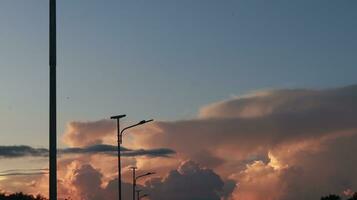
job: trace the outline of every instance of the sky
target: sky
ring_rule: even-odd
[[[266,2],[256,0],[196,1],[153,0],[149,1],[85,0],[58,0],[58,129],[59,147],[63,149],[81,147],[85,153],[89,146],[115,143],[113,124],[107,119],[114,114],[128,114],[123,124],[130,124],[140,120],[154,118],[157,122],[128,136],[126,147],[136,156],[138,149],[145,148],[148,152],[142,153],[140,158],[128,156],[127,163],[141,163],[144,169],[157,168],[162,170],[161,175],[168,173],[167,179],[151,181],[152,187],[162,189],[161,183],[192,173],[184,167],[200,172],[217,184],[206,190],[211,190],[234,183],[238,184],[253,174],[256,169],[264,170],[273,180],[266,178],[257,183],[242,182],[243,188],[241,193],[236,189],[226,198],[255,200],[261,198],[249,190],[267,182],[274,182],[273,186],[280,187],[280,177],[298,173],[280,162],[285,162],[296,167],[297,161],[290,160],[280,149],[288,145],[295,149],[305,149],[310,154],[323,151],[310,148],[309,144],[322,144],[331,138],[338,138],[336,134],[356,128],[350,124],[335,121],[346,116],[346,121],[352,120],[355,103],[350,100],[356,98],[357,48],[356,1],[309,0],[291,1],[277,0]],[[48,2],[43,0],[1,0],[0,5],[0,114],[0,146],[27,145],[38,153],[24,156],[30,161],[25,165],[17,158],[0,158],[0,170],[6,170],[14,166],[21,168],[43,168],[47,160],[38,148],[48,148]],[[204,147],[210,146],[215,134],[209,131],[201,145],[202,149],[188,148],[186,142],[174,136],[207,131],[202,125],[224,128],[232,123],[229,117],[239,121],[263,116],[266,122],[258,121],[268,130],[257,133],[257,138],[242,140],[257,148],[235,148],[226,138],[230,138],[239,146],[240,135],[251,129],[248,121],[245,129],[234,126],[224,132],[217,152],[212,155],[212,149]],[[97,190],[109,190],[109,184],[113,179],[114,171],[106,166],[100,166],[97,155],[75,155],[77,160],[69,162],[72,153],[63,153],[63,175],[70,169],[88,170],[97,175],[100,185],[108,184],[108,188],[98,187]],[[315,128],[307,121],[292,130],[286,130],[287,135],[270,135],[270,130],[284,122],[279,115],[289,115],[291,120],[318,111],[339,115],[329,119],[317,119]],[[357,190],[356,183],[347,178],[343,181],[346,186],[338,191],[346,189]],[[337,126],[326,130],[319,130],[318,124],[327,121]],[[166,163],[165,167],[158,167],[151,163],[151,156]],[[336,156],[333,150],[327,148],[324,155],[318,155],[321,159]],[[304,166],[317,166],[310,158],[303,159]],[[311,138],[302,133],[305,126],[316,138]],[[287,198],[284,190],[271,199]],[[168,133],[154,141],[149,137],[160,133]],[[241,150],[234,159],[223,155]],[[71,179],[73,185],[82,185],[79,179]],[[279,167],[274,166],[274,159],[278,159]],[[108,155],[105,159],[113,162],[112,156]],[[336,187],[326,186],[324,192]],[[183,162],[171,161],[167,156]],[[357,162],[350,162],[348,166],[355,166]],[[138,137],[144,131],[148,136]],[[318,196],[307,191],[305,195]],[[296,110],[298,116],[290,116]],[[344,107],[335,99],[344,102]],[[227,170],[231,165],[235,170]],[[205,166],[213,170],[207,172]],[[292,111],[285,107],[292,106]],[[170,139],[179,143],[173,144]],[[288,184],[300,185],[296,182]]]

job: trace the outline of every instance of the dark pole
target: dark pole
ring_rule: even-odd
[[[117,142],[118,146],[117,150],[118,156],[118,192],[119,200],[123,199],[122,198],[122,191],[121,174],[121,151],[120,153],[121,144],[120,127],[119,117],[118,119],[117,117],[117,131],[118,129],[117,136]]]
[[[50,134],[49,139],[49,157],[50,155],[49,164],[49,170],[50,168],[49,177],[49,194],[50,200],[57,200],[57,137],[56,139],[57,133],[56,128],[57,124],[56,113],[56,0],[49,0],[49,33],[49,55],[50,77],[50,98],[49,96],[50,101],[49,126],[49,130]]]
[[[137,195],[136,193],[137,197],[137,200],[141,199],[140,198],[140,194],[141,190],[138,190],[136,191]]]
[[[136,186],[136,169],[138,168],[134,167],[131,167],[131,168],[133,171],[133,189],[132,187],[133,192],[132,190],[133,195],[132,199],[135,200],[135,196]]]
[[[112,116],[111,119],[116,119],[117,123],[117,143],[118,163],[118,196],[119,200],[123,199],[122,198],[122,192],[121,175],[121,154],[120,150],[121,146],[121,137],[120,122],[120,118],[126,117],[126,115],[119,115],[117,116]]]

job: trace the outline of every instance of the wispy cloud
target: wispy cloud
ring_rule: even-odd
[[[0,146],[0,158],[9,158],[32,157],[47,157],[49,153],[48,149],[42,148],[36,148],[23,145],[18,146]],[[60,155],[75,154],[104,154],[116,156],[117,154],[117,147],[110,145],[99,144],[81,148],[69,148],[59,149],[58,152]],[[121,151],[123,156],[130,157],[140,156],[159,157],[167,157],[171,155],[175,154],[175,151],[166,148],[150,149],[142,149],[134,150],[121,147]]]
[[[18,176],[36,176],[41,175],[48,174],[49,169],[45,168],[41,168],[37,169],[15,169],[0,171],[0,177]]]
[[[27,172],[29,173],[23,172],[14,172],[12,173],[8,173],[0,174],[0,177],[4,177],[15,176],[30,176],[41,175],[48,174],[48,172]]]
[[[48,155],[48,149],[42,148],[35,148],[28,146],[22,145],[18,145],[20,146],[0,146],[0,158],[14,158],[30,156],[33,157],[43,157]]]

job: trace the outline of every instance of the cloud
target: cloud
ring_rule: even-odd
[[[208,105],[200,109],[199,116],[201,118],[254,118],[279,114],[295,113],[295,114],[315,111],[334,112],[338,113],[343,112],[351,114],[350,108],[356,108],[357,106],[353,101],[356,97],[357,85],[339,88],[324,90],[294,89],[288,89],[263,91],[226,100]]]
[[[67,148],[59,150],[60,153],[65,154],[83,154],[96,153],[100,153],[115,154],[117,151],[118,147],[116,146],[101,144],[96,144],[98,145],[94,145],[80,148],[81,147],[77,147]],[[130,150],[124,147],[121,147],[121,152],[125,152],[130,151]]]
[[[145,183],[146,188],[147,187],[150,194],[150,198],[156,200],[162,199],[179,200],[185,199],[186,200],[195,200],[199,199],[212,200],[221,200],[220,192],[223,192],[224,183],[220,177],[210,169],[200,167],[198,164],[192,161],[186,161],[176,170],[171,171],[164,179],[153,179]]]
[[[163,174],[169,172],[165,178],[153,178],[143,187],[153,194],[152,200],[163,198],[159,194],[182,192],[177,196],[186,195],[180,199],[189,199],[193,196],[197,198],[235,200],[296,200],[300,199],[313,200],[330,193],[342,194],[348,190],[357,190],[357,162],[356,158],[357,146],[357,85],[348,87],[320,90],[298,89],[270,90],[229,99],[202,107],[196,118],[176,121],[161,121],[133,130],[128,149],[122,149],[123,155],[148,155],[129,161],[144,170],[153,170]],[[111,150],[116,150],[111,146],[100,146],[115,128],[112,123],[101,120],[93,122],[76,122],[81,125],[69,125],[66,131],[67,142],[72,146],[67,149],[69,155],[92,155],[81,157],[77,168],[87,162],[91,163],[92,168],[102,174],[100,188],[104,193],[115,195],[115,161],[110,155]],[[94,131],[87,134],[87,127],[94,127],[98,123],[102,125]],[[171,152],[177,152],[175,159],[164,159]],[[129,180],[131,173],[124,169],[125,180]],[[108,162],[103,162],[102,154],[107,155]],[[149,157],[158,153],[163,155],[155,158]],[[203,192],[197,191],[190,188],[203,188]],[[181,160],[191,160],[178,166]],[[111,199],[112,197],[105,196],[101,199]],[[205,180],[201,186],[200,180]],[[208,168],[201,167],[198,163]],[[108,192],[111,187],[112,193]]]
[[[49,152],[48,149],[42,148],[35,148],[28,146],[21,145],[23,146],[0,146],[0,158],[9,158],[32,157],[47,157]],[[117,147],[110,145],[98,144],[100,145],[94,145],[81,148],[74,148],[76,147],[60,149],[58,151],[59,155],[82,154],[101,154],[99,153],[115,156],[117,156]],[[176,153],[176,152],[170,149],[165,148],[151,149],[146,149],[148,150],[142,149],[134,150],[121,147],[122,156],[127,157],[143,156],[156,157],[168,157]]]
[[[221,196],[223,197],[230,194],[221,194],[224,190],[224,183],[218,175],[209,169],[200,167],[196,162],[188,161],[181,164],[179,168],[170,172],[164,179],[154,178],[146,182],[146,185],[138,185],[139,188],[150,194],[150,199],[155,200],[165,199],[180,200],[184,199],[189,200],[203,199],[208,200],[220,200]],[[63,184],[61,190],[65,191],[75,199],[97,200],[104,199],[114,199],[118,198],[118,179],[113,179],[104,184],[103,179],[103,175],[101,171],[88,164],[81,165],[79,162],[73,161],[68,167],[65,184]],[[132,199],[132,184],[123,182],[123,195],[124,199]]]
[[[160,149],[156,149],[144,150],[145,149],[135,150],[127,151],[123,152],[123,156],[133,157],[137,156],[141,156],[158,157],[168,157],[176,153],[175,151],[167,148],[158,148]]]
[[[73,175],[70,180],[72,185],[75,186],[77,194],[82,198],[80,199],[94,200],[98,200],[102,199],[101,197],[103,196],[101,187],[102,179],[102,175],[99,171],[95,169],[90,165],[83,165],[77,169],[74,169],[73,174]]]
[[[72,147],[80,147],[98,144],[102,144],[105,137],[108,136],[113,135],[115,130],[115,123],[111,120],[104,119],[99,121],[89,122],[73,121],[68,124],[65,132],[62,139],[64,143]]]
[[[19,146],[0,146],[0,158],[16,158],[28,156],[39,157],[44,157],[48,155],[48,150],[43,148],[33,148],[29,146],[21,145]]]
[[[198,117],[194,119],[170,122],[161,122],[153,124],[147,131],[135,134],[136,145],[148,148],[163,147],[175,150],[183,157],[198,160],[202,163],[210,163],[223,177],[235,179],[240,186],[235,191],[236,199],[256,200],[261,199],[296,199],[292,196],[298,196],[302,199],[317,199],[326,192],[341,192],[347,189],[355,187],[357,174],[354,169],[357,168],[357,162],[354,158],[357,150],[353,143],[357,143],[357,86],[349,86],[350,87],[322,90],[292,89],[269,91],[231,99],[209,105],[202,108]],[[324,189],[316,190],[316,185],[322,185]],[[198,157],[203,152],[204,156]]]
[[[182,163],[178,169],[172,171],[163,178],[154,178],[146,182],[145,185],[138,185],[138,188],[150,194],[150,199],[170,199],[174,200],[178,199],[193,200],[201,199],[210,200],[219,200],[221,198],[230,196],[231,187],[225,191],[225,184],[219,176],[211,170],[206,168],[201,167],[196,163],[191,161],[187,161]],[[104,176],[100,169],[95,168],[89,164],[82,164],[78,161],[74,161],[68,165],[66,178],[61,185],[60,191],[64,191],[74,199],[98,200],[105,199],[118,199],[118,179],[116,178],[109,180],[106,184],[103,180]],[[123,181],[122,186],[124,199],[132,199],[132,185]]]
[[[276,171],[273,167],[260,161],[256,161],[251,164],[247,165],[246,169],[230,177],[240,181],[237,189],[234,195],[234,199],[258,200],[258,199],[271,200],[281,199],[282,191],[282,184],[280,180],[280,173]]]
[[[26,172],[28,173],[22,172],[14,172],[12,173],[0,174],[0,178],[2,176],[6,177],[13,176],[30,176],[41,175],[48,174],[48,172]]]
[[[109,181],[109,182],[103,189],[104,194],[103,199],[118,199],[118,179],[116,178],[114,179]],[[124,182],[122,182],[122,189],[123,193],[122,198],[125,199],[132,199],[132,184]],[[139,186],[138,187],[139,189]]]
[[[117,146],[98,144],[99,145],[95,145],[82,148],[68,148],[60,150],[59,152],[63,154],[87,154],[104,153],[110,155],[117,156]],[[165,148],[151,149],[147,149],[149,150],[142,149],[134,150],[123,147],[121,147],[122,156],[131,157],[139,156],[160,157],[168,157],[171,155],[175,154],[176,152],[170,149]]]

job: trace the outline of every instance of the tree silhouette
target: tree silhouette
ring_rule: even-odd
[[[321,200],[341,200],[341,197],[337,195],[333,194],[329,194],[331,195],[325,197],[321,197]]]
[[[355,194],[350,198],[347,200],[357,200],[357,193],[353,193]]]
[[[20,192],[21,193],[7,194],[9,195],[2,193],[0,193],[0,200],[47,200],[46,198],[40,195],[35,196],[31,195],[24,194]]]

